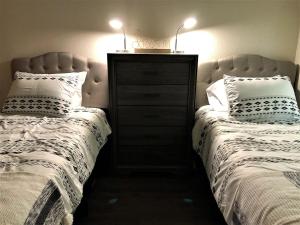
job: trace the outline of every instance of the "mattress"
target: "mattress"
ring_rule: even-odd
[[[10,115],[0,114],[0,225],[27,225],[31,224],[56,225],[61,224],[68,225],[72,224],[73,219],[72,214],[81,201],[83,189],[83,185],[89,176],[95,164],[96,158],[101,148],[105,143],[111,131],[106,119],[105,114],[102,110],[93,108],[79,108],[72,111],[68,117],[62,118],[55,118],[24,115]]]
[[[241,224],[246,225],[265,225],[300,224],[300,123],[288,123],[262,124],[243,122],[232,120],[228,117],[226,112],[220,112],[214,111],[208,106],[203,106],[196,112],[196,121],[193,131],[193,146],[195,150],[201,157],[209,179],[211,188],[217,203],[228,224],[233,225]]]

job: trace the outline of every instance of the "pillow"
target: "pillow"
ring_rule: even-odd
[[[220,79],[209,86],[206,90],[207,95],[208,99],[209,105],[211,105],[215,111],[228,111],[229,108],[227,96],[224,83],[224,79]]]
[[[63,77],[78,76],[78,82],[76,87],[75,88],[75,92],[72,98],[72,102],[71,104],[73,108],[80,107],[82,102],[82,86],[85,81],[87,73],[87,71],[77,72],[67,73],[49,74],[34,74],[25,72],[21,72],[17,71],[15,74],[16,77],[24,77],[37,76],[48,76],[57,77],[55,76]]]
[[[64,116],[68,114],[72,106],[72,100],[76,93],[78,86],[80,73],[53,74],[33,74],[20,72],[16,72],[16,78],[13,82],[1,112],[8,113],[29,113],[40,114],[50,116]]]
[[[290,79],[286,76],[260,77],[235,77],[224,75],[224,82],[229,104],[229,114],[237,119],[241,121],[264,122],[290,121],[300,120],[300,115],[295,95]]]
[[[75,86],[75,91],[74,95],[72,99],[72,107],[74,107],[74,108],[82,106],[82,86],[85,81],[87,73],[87,71],[83,71],[81,72],[77,72],[78,76],[78,82],[76,88]],[[74,74],[73,72],[72,74]]]

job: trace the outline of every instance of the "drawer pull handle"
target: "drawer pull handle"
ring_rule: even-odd
[[[157,115],[153,115],[149,114],[148,115],[144,115],[145,118],[159,118],[161,116]]]
[[[145,97],[150,98],[156,98],[160,97],[160,94],[156,93],[147,93],[142,95]]]
[[[157,135],[145,135],[144,137],[148,139],[158,139],[161,138]]]
[[[156,71],[144,71],[143,74],[149,76],[157,76],[158,74],[158,72]]]

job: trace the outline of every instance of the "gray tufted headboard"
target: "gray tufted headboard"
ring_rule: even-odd
[[[51,52],[39,56],[27,58],[17,58],[12,60],[11,67],[12,74],[14,77],[15,72],[18,71],[36,73],[62,73],[73,72],[88,71],[86,79],[83,85],[82,95],[83,99],[82,105],[88,107],[107,108],[108,104],[108,89],[107,72],[106,65],[88,60],[88,59],[73,55],[69,53],[63,52]]]
[[[264,77],[270,76],[277,75],[289,76],[294,87],[296,87],[298,80],[298,65],[288,61],[282,61],[270,59],[262,56],[256,55],[252,55],[244,54],[228,58],[224,58],[216,61],[208,62],[199,65],[198,70],[197,82],[196,99],[196,108],[199,108],[200,106],[208,104],[206,93],[206,88],[212,83],[222,78],[224,74],[238,76],[247,77],[245,76],[253,77],[257,76]],[[296,92],[296,96],[298,97],[298,92]]]

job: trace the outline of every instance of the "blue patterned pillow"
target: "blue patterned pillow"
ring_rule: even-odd
[[[16,78],[13,82],[1,112],[8,113],[25,113],[61,117],[69,114],[72,103],[72,98],[75,93],[79,78],[79,74],[75,73],[56,74],[52,76],[48,74],[34,74],[18,72],[16,74]]]
[[[238,120],[243,121],[259,122],[294,121],[300,120],[300,115],[294,91],[289,78],[285,76],[261,77],[236,77],[224,75],[224,82],[229,104],[229,114]]]

